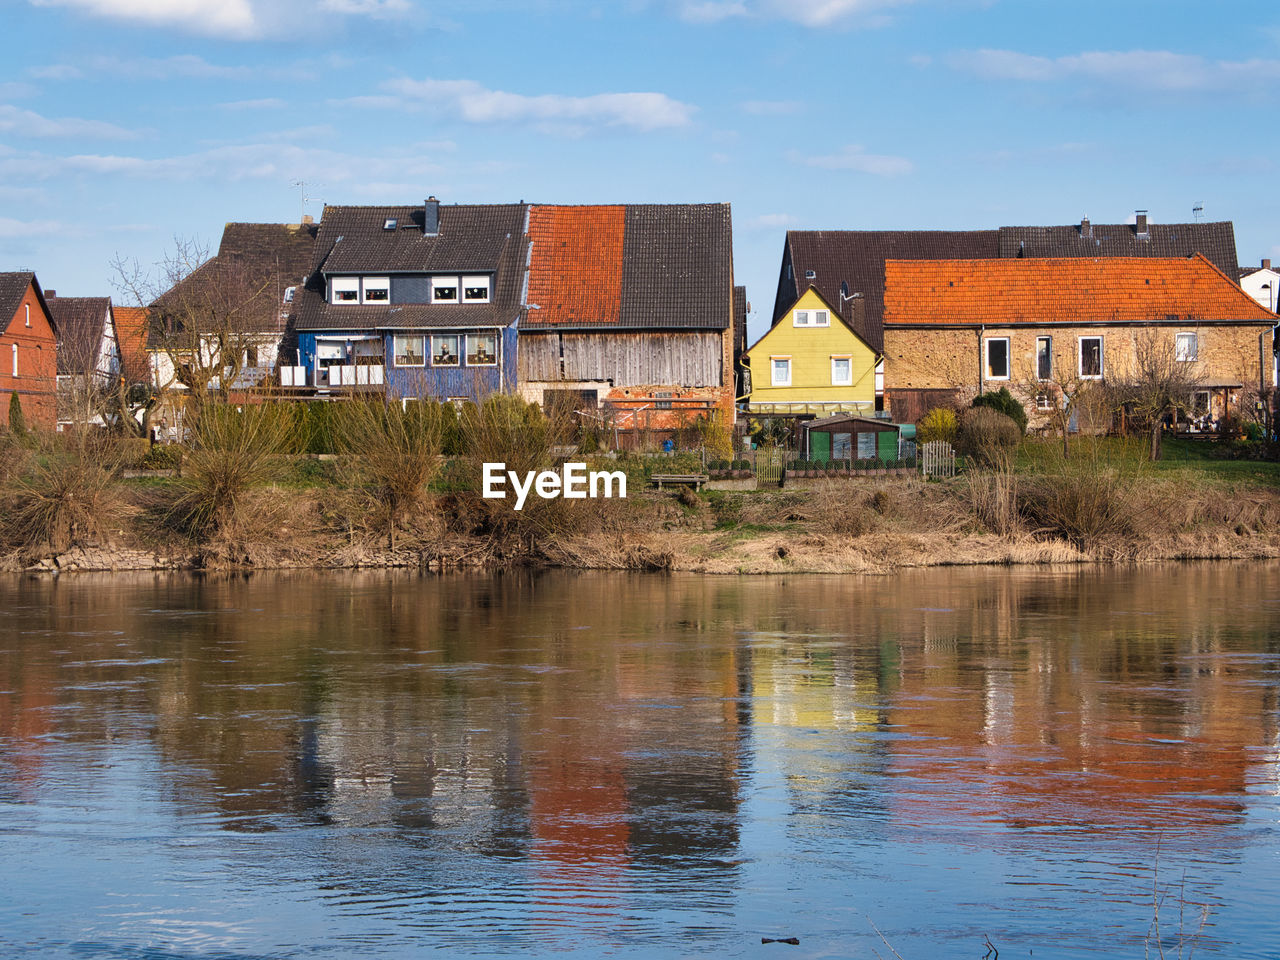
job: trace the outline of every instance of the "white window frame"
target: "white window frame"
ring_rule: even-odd
[[[461,354],[462,344],[458,334],[436,334],[431,336],[431,366],[451,369],[461,366]],[[454,363],[440,363],[436,362],[437,350],[437,342],[446,339],[453,339]]]
[[[1195,362],[1198,358],[1198,334],[1194,330],[1175,333],[1175,359],[1179,362]],[[1185,350],[1183,346],[1184,338],[1189,338],[1190,350]]]
[[[787,387],[791,386],[792,380],[792,357],[789,355],[776,355],[770,356],[771,386],[776,387]],[[779,379],[776,364],[780,361],[784,362],[786,369],[786,375],[785,379]]]
[[[1043,411],[1047,411],[1056,409],[1056,405],[1053,397],[1046,391],[1037,394],[1035,398],[1035,409]]]
[[[12,376],[15,378],[19,377],[19,370],[18,355],[19,351],[18,344],[15,343],[11,345],[12,361]]]
[[[853,386],[852,355],[831,355],[831,382],[832,386]],[[836,371],[836,364],[841,361],[847,364],[848,372],[846,378],[838,378]]]
[[[467,367],[494,367],[498,366],[499,338],[496,333],[468,333],[465,337],[465,345],[466,351],[465,356]],[[493,345],[493,360],[487,363],[481,362],[475,362],[471,359],[474,354],[472,343],[482,337],[491,338]]]
[[[828,310],[809,310],[794,310],[793,315],[793,327],[828,327],[830,323],[830,315]]]
[[[431,281],[431,303],[457,304],[461,302],[462,290],[457,276],[432,276]],[[455,292],[455,297],[440,299],[437,295],[437,290],[451,286]]]
[[[30,328],[32,325],[30,315],[30,304],[24,304],[25,327]]]
[[[1011,337],[991,337],[983,339],[983,359],[984,381],[1009,381],[1011,377],[1012,358],[1011,353]],[[990,347],[995,343],[1003,343],[1005,350],[1005,365],[1003,374],[996,374],[992,372]]]
[[[1105,374],[1104,351],[1105,345],[1103,335],[1078,336],[1077,351],[1078,375],[1081,379],[1096,380],[1102,380]],[[1084,342],[1096,340],[1098,344],[1098,374],[1086,374],[1083,367],[1084,349]]]
[[[331,304],[347,305],[360,302],[360,277],[331,277],[330,282],[330,300]],[[339,297],[339,293],[351,293],[355,296],[347,300]]]
[[[489,303],[491,298],[491,279],[488,275],[478,276],[463,276],[461,287],[462,303],[483,304]],[[469,289],[477,288],[483,288],[483,297],[471,298],[468,294]]]
[[[1036,379],[1040,382],[1046,382],[1053,379],[1053,336],[1037,336],[1035,343],[1035,355],[1034,359]],[[1046,354],[1048,362],[1048,373],[1042,373],[1040,366],[1040,349],[1041,343],[1047,344]]]
[[[382,305],[390,303],[390,282],[389,277],[365,277],[362,281],[361,302],[366,304],[371,303]],[[381,291],[386,294],[381,298],[370,298],[369,294],[373,291]]]
[[[427,337],[423,334],[393,334],[392,341],[392,354],[394,366],[398,368],[421,368],[426,366]],[[402,350],[402,344],[410,340],[418,341],[421,363],[402,362],[401,357],[407,355],[408,350]]]

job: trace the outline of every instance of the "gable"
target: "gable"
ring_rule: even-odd
[[[745,358],[760,352],[789,353],[805,348],[837,353],[843,352],[875,358],[878,354],[831,306],[815,289],[810,288],[787,310],[779,318],[762,337],[745,352]],[[825,310],[829,315],[827,325],[821,326],[812,324],[812,313]],[[795,313],[801,310],[809,314],[810,323],[797,327]]]

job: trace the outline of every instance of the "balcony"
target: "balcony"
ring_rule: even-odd
[[[280,372],[281,387],[314,387],[318,388],[376,386],[383,386],[385,382],[385,369],[383,365],[360,364],[356,365],[333,365],[313,370],[304,366],[283,366]]]

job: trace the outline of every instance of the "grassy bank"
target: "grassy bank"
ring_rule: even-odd
[[[232,468],[188,456],[180,465],[172,455],[154,472],[126,468],[117,451],[97,446],[27,447],[3,459],[3,568],[48,570],[158,568],[549,565],[609,569],[672,569],[720,573],[881,572],[907,566],[1280,557],[1280,488],[1277,464],[1214,459],[1173,447],[1169,461],[1146,465],[1126,444],[1105,442],[1079,447],[1066,461],[1047,446],[1024,445],[1015,464],[1003,470],[976,470],[944,482],[888,477],[825,479],[755,491],[653,492],[644,481],[653,472],[679,472],[697,465],[696,457],[586,458],[590,463],[628,473],[626,500],[531,500],[524,510],[478,496],[478,461],[466,456],[420,458],[411,483],[392,500],[388,479],[371,476],[366,459],[352,452],[331,457],[270,453]],[[540,457],[524,457],[531,470]]]

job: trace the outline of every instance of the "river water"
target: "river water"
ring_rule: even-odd
[[[891,958],[983,957],[989,941],[1008,958],[1184,956],[1258,958],[1280,955],[1280,566],[1223,564],[1105,569],[939,569],[878,578],[588,574],[418,576],[414,574],[111,575],[0,579],[0,956],[144,960],[461,956]]]

